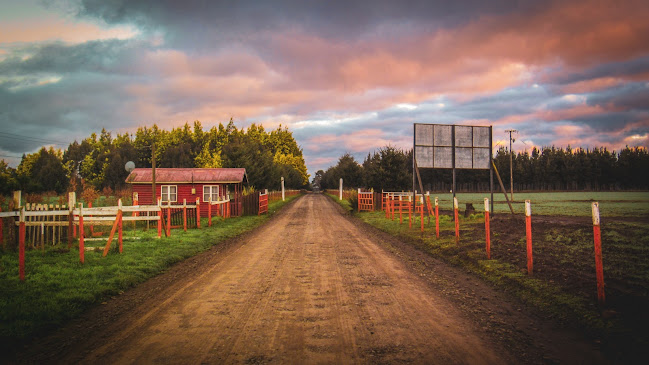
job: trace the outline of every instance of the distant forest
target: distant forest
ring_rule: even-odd
[[[64,150],[42,148],[38,152],[24,155],[16,169],[9,167],[5,161],[0,161],[0,194],[7,195],[14,190],[21,190],[26,193],[40,193],[53,191],[59,193],[81,186],[90,186],[99,191],[109,189],[114,191],[125,187],[125,180],[128,174],[125,169],[126,162],[134,160],[136,167],[151,167],[153,145],[155,145],[156,166],[161,168],[228,167],[246,167],[250,187],[278,189],[280,185],[280,178],[284,176],[286,188],[305,188],[310,183],[302,152],[289,129],[280,127],[269,132],[254,124],[246,129],[237,129],[232,120],[225,126],[220,124],[205,132],[199,121],[168,131],[156,127],[139,127],[134,135],[120,134],[114,137],[104,129],[98,136],[94,133],[80,142],[74,141]]]
[[[601,148],[587,149],[557,148],[553,146],[515,154],[513,160],[514,189],[518,191],[525,190],[573,191],[586,190],[600,191],[609,190],[649,190],[649,155],[644,147],[627,147],[618,152]],[[345,187],[354,188],[372,188],[376,191],[408,191],[412,189],[412,152],[386,147],[367,156],[361,165],[349,154],[342,155],[336,164],[325,171],[319,170],[313,180],[313,184],[323,189],[338,189],[339,178],[343,178]],[[489,170],[456,170],[457,191],[489,191]],[[450,169],[420,169],[424,189],[431,191],[450,191],[452,184],[452,173]],[[510,152],[505,148],[500,148],[493,159],[507,190],[510,185]],[[494,172],[494,187],[499,190],[497,178]]]

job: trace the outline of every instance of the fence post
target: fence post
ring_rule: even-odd
[[[163,213],[161,203],[161,197],[158,197],[157,200],[158,208],[160,209],[159,212],[159,219],[157,227],[158,234],[158,238],[161,238],[162,231],[163,217]]]
[[[528,273],[530,276],[533,272],[533,260],[532,239],[531,216],[531,205],[530,200],[525,200],[526,229],[527,247],[527,263]]]
[[[490,210],[489,199],[484,197],[485,224],[486,240],[486,249],[487,259],[490,259]]]
[[[76,193],[74,192],[69,192],[68,197],[68,205],[70,209],[71,214],[73,214],[74,207],[76,207]],[[72,237],[75,238],[77,237],[77,226],[72,223],[70,226],[72,234]],[[70,237],[70,232],[69,235]],[[72,241],[71,239],[70,242]]]
[[[435,207],[435,216],[436,234],[436,238],[439,238],[439,208],[438,197],[435,197],[434,203]]]
[[[123,224],[123,217],[122,202],[121,197],[118,201],[118,218],[117,216],[118,222],[118,236],[119,252],[122,253],[123,251],[123,234],[122,230]]]
[[[412,227],[412,208],[414,201],[413,203],[412,196],[410,195],[408,195],[408,211],[409,225],[409,229],[413,228]]]
[[[212,223],[212,197],[210,193],[210,196],[208,206],[208,227],[211,227]]]
[[[184,198],[183,201],[183,228],[186,233],[187,230],[187,211],[186,202],[186,198]]]
[[[420,216],[421,226],[421,231],[423,234],[424,230],[424,217],[425,207],[424,200],[424,196],[422,195],[420,199],[420,206],[421,212]]]
[[[21,281],[25,281],[25,233],[26,235],[25,228],[25,208],[20,206],[19,230],[19,277]]]
[[[460,244],[459,243],[460,236],[459,229],[459,206],[458,201],[456,197],[453,198],[454,213],[455,229],[456,243]]]
[[[403,203],[402,205],[403,199],[402,201],[402,197],[400,194],[399,199],[399,212],[400,224],[402,224],[402,209],[403,211],[402,207]]]
[[[339,200],[342,200],[343,198],[343,178],[340,178],[339,183]]]
[[[80,262],[83,264],[85,260],[85,248],[84,235],[83,214],[83,203],[80,203],[79,208],[79,254]]]
[[[592,202],[592,213],[594,236],[594,244],[595,254],[596,268],[597,286],[598,300],[601,306],[605,304],[605,289],[603,271],[603,266],[601,246],[601,238],[600,221],[599,206],[598,202]]]
[[[166,235],[168,237],[170,237],[171,221],[171,202],[169,199],[168,203],[167,214]]]
[[[285,201],[285,190],[284,177],[281,177],[281,187],[282,197],[282,201]]]
[[[197,228],[200,229],[200,198],[197,197],[196,200],[196,220]]]

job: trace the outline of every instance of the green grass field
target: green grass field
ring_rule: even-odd
[[[160,273],[173,264],[204,251],[223,241],[259,226],[283,206],[298,196],[288,197],[286,202],[279,201],[269,204],[269,214],[258,216],[247,216],[229,219],[213,218],[213,227],[207,227],[207,218],[202,218],[201,229],[189,229],[186,233],[181,229],[172,230],[171,237],[158,239],[155,227],[145,232],[141,227],[134,231],[130,224],[124,224],[124,235],[123,254],[118,254],[116,239],[111,246],[111,251],[106,257],[102,257],[102,250],[86,251],[84,264],[79,263],[79,253],[77,248],[67,250],[67,244],[48,247],[45,251],[29,249],[26,253],[26,280],[20,283],[18,275],[18,253],[13,251],[0,253],[0,333],[1,347],[10,346],[45,330],[51,329],[72,318],[96,304]],[[103,247],[105,241],[87,241],[86,247]]]
[[[550,215],[591,216],[591,202],[595,201],[599,202],[601,217],[649,217],[649,192],[577,192],[515,193],[513,207],[516,214],[524,214],[524,201],[529,199],[531,202],[533,214]],[[490,198],[490,193],[459,193],[455,195],[462,211],[467,203],[472,203],[478,212],[484,212],[484,198]],[[494,213],[509,213],[509,208],[502,193],[494,193]],[[431,193],[431,203],[436,195],[439,199],[440,209],[452,210],[452,194],[448,193],[438,194]]]

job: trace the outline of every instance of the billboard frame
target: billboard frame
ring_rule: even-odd
[[[490,176],[490,209],[493,216],[493,195],[494,191],[493,170],[493,126],[473,126],[449,124],[419,123],[413,123],[413,199],[416,199],[416,181],[419,180],[419,186],[423,193],[423,184],[419,172],[419,167],[417,163],[417,141],[418,137],[417,132],[417,126],[430,126],[432,131],[430,144],[423,146],[432,148],[433,154],[432,167],[420,167],[422,168],[445,169],[452,169],[452,190],[453,198],[456,198],[456,169],[460,168],[465,169],[488,169],[486,168],[479,168],[473,167],[475,162],[474,153],[475,149],[485,149],[486,146],[474,146],[475,142],[473,135],[474,128],[489,129],[489,144],[488,142],[489,157],[488,168]],[[434,167],[435,163],[435,147],[440,148],[451,148],[451,167]],[[461,167],[457,167],[457,162],[456,149],[461,147],[464,148],[471,148],[472,168]],[[456,127],[467,128],[471,128],[472,138],[471,146],[456,146]],[[441,147],[435,145],[435,127],[450,127],[451,136],[450,137],[451,141],[450,146],[446,143]],[[418,145],[422,148],[422,143]]]

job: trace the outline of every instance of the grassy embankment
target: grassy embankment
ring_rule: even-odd
[[[171,237],[158,239],[156,228],[145,231],[139,226],[135,231],[131,223],[124,223],[124,235],[123,254],[118,254],[116,239],[111,246],[111,252],[104,258],[100,247],[105,246],[105,241],[86,241],[86,247],[97,247],[97,251],[85,251],[85,264],[80,264],[78,247],[68,251],[67,244],[48,247],[45,251],[29,249],[26,253],[26,282],[20,282],[18,275],[18,252],[0,252],[0,337],[1,347],[8,347],[61,324],[110,296],[116,295],[162,272],[171,265],[202,252],[219,243],[253,229],[266,221],[276,212],[298,196],[287,197],[285,202],[279,201],[269,204],[269,214],[258,216],[247,216],[228,219],[213,218],[212,227],[207,226],[207,218],[201,219],[201,229],[188,229],[187,233],[180,229],[171,230]]]
[[[600,342],[612,357],[618,360],[630,359],[649,344],[649,336],[644,328],[649,325],[649,315],[645,312],[649,304],[649,193],[526,193],[514,194],[517,201],[514,206],[517,216],[512,219],[502,193],[495,203],[496,218],[492,222],[492,260],[486,260],[483,200],[488,194],[457,194],[463,213],[464,203],[471,202],[478,212],[467,217],[460,216],[460,244],[455,243],[454,223],[448,210],[440,212],[440,239],[435,238],[434,217],[421,234],[418,221],[414,221],[412,230],[408,228],[407,212],[401,225],[398,216],[393,220],[386,219],[384,212],[353,213],[361,220],[383,231],[406,240],[426,252],[451,264],[465,268],[544,313],[567,324],[580,326]],[[598,306],[597,298],[590,201],[600,202],[604,269],[607,300],[605,306]],[[524,198],[532,201],[532,222],[534,262],[534,274],[527,276],[525,225],[522,214]],[[439,194],[440,208],[450,209],[452,196],[448,194]],[[347,210],[351,210],[350,202],[343,200],[340,204]]]

